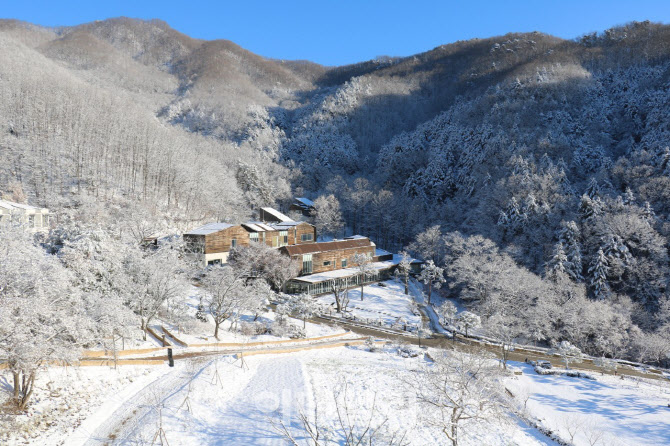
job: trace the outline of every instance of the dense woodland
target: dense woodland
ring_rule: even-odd
[[[68,28],[48,29],[14,21],[0,21],[0,189],[6,198],[48,207],[59,217],[52,233],[34,246],[46,257],[35,265],[81,291],[96,283],[86,302],[93,309],[103,304],[132,311],[109,312],[120,321],[140,314],[137,291],[106,292],[106,288],[149,281],[131,277],[132,270],[150,272],[159,260],[180,269],[169,250],[145,255],[136,250],[141,238],[153,232],[176,233],[208,221],[241,222],[263,204],[285,209],[294,195],[316,199],[317,225],[325,234],[367,234],[382,248],[397,251],[406,249],[444,269],[445,284],[438,293],[461,298],[499,338],[551,345],[566,339],[591,354],[664,364],[670,352],[670,305],[668,249],[670,230],[670,27],[647,22],[631,24],[569,41],[536,32],[457,42],[406,58],[383,58],[345,67],[323,67],[306,61],[278,61],[257,56],[228,41],[199,41],[174,31],[166,23],[119,18]],[[0,286],[2,299],[22,288]],[[132,268],[130,261],[143,262],[143,268]],[[110,269],[122,275],[107,279]],[[85,267],[90,258],[99,269]]]

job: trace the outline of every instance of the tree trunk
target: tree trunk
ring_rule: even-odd
[[[28,405],[28,402],[33,392],[35,376],[35,372],[33,370],[27,377],[25,373],[19,371],[14,371],[13,374],[14,388],[14,392],[13,392],[16,405],[19,410],[25,410]]]
[[[218,335],[220,323],[219,322],[215,320],[215,326],[214,337],[218,340],[219,340]]]
[[[364,285],[361,285],[361,301],[365,300],[364,299]]]
[[[432,304],[431,303],[432,289],[432,282],[431,280],[428,284],[428,305]]]
[[[14,398],[17,402],[18,403],[20,392],[20,373],[15,371],[14,373],[13,371],[14,391]]]
[[[408,278],[406,275],[405,279],[404,284],[405,282],[405,288],[404,292],[406,296],[407,295],[409,294],[408,283]]]
[[[146,330],[147,322],[143,316],[141,319],[141,328],[143,332],[143,340],[146,341],[147,341],[147,332]]]
[[[30,375],[28,381],[24,384],[24,388],[22,389],[23,395],[21,399],[20,409],[23,410],[27,407],[30,398],[33,392],[35,376],[34,370]],[[25,374],[24,377],[25,379]]]
[[[459,407],[452,407],[452,413],[450,421],[451,423],[451,434],[450,438],[452,442],[452,446],[458,446],[458,422],[460,417],[458,414]]]
[[[341,298],[338,292],[335,293],[336,311],[337,313],[341,313],[342,309],[341,302]]]
[[[502,357],[503,369],[507,370],[506,369],[506,364],[508,352],[505,348],[505,342],[501,343],[502,353]]]

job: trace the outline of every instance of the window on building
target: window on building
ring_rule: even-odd
[[[231,238],[231,249],[233,249],[237,247],[237,241],[234,237],[232,240]]]
[[[251,232],[249,236],[251,242],[259,242],[259,236],[258,232]]]
[[[280,238],[280,246],[287,246],[288,244],[288,231],[286,230],[282,231],[281,230],[279,234]]]
[[[35,216],[33,215],[29,215],[28,218],[28,226],[32,228],[35,227]]]
[[[323,264],[324,266],[328,266],[332,263],[329,261],[324,261]]]
[[[343,268],[347,268],[347,266],[348,260],[346,259],[342,259],[341,262],[341,267]]]
[[[313,234],[309,233],[310,234],[302,234],[301,236],[301,240],[302,242],[311,241],[313,240]]]
[[[312,265],[312,254],[304,254],[302,258],[303,262],[302,273],[305,274],[311,274],[313,270]]]

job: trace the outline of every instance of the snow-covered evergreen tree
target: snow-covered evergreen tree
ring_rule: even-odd
[[[630,187],[627,187],[624,194],[622,198],[624,204],[629,206],[634,205],[636,201],[635,196]]]
[[[583,195],[581,199],[580,206],[580,215],[584,221],[590,222],[594,221],[596,217],[600,214],[601,208],[600,202],[598,198],[592,199],[587,195]]]
[[[607,278],[609,268],[607,259],[601,247],[594,258],[588,271],[590,278],[590,283],[593,293],[596,298],[601,300],[607,298],[609,294],[609,288]]]
[[[579,229],[577,225],[574,221],[564,222],[559,234],[559,241],[563,244],[568,261],[564,266],[568,275],[572,280],[577,281],[583,280],[582,272],[583,268]]]
[[[584,194],[592,200],[599,198],[601,193],[600,188],[596,179],[592,177],[585,191],[584,190]]]
[[[651,205],[648,201],[645,201],[643,207],[642,214],[644,218],[651,222],[653,222],[656,217],[656,215]]]
[[[569,276],[572,278],[570,271],[574,271],[575,267],[572,265],[567,256],[564,249],[563,243],[559,241],[554,248],[554,252],[551,258],[547,263],[545,268],[546,272],[546,276],[556,281],[560,278]]]
[[[439,289],[445,281],[443,274],[443,269],[435,264],[432,260],[428,260],[423,266],[420,274],[418,278],[423,283],[428,286],[428,303],[430,306],[431,302],[432,292],[433,288]]]

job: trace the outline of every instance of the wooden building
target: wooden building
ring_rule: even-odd
[[[312,295],[317,295],[331,293],[335,284],[341,289],[356,287],[361,285],[390,279],[403,257],[377,248],[369,238],[360,236],[353,236],[346,239],[300,246],[287,246],[280,250],[303,264],[301,275],[289,281],[286,288],[288,293],[306,293]],[[356,254],[366,254],[370,259],[368,275],[362,276],[351,258]],[[422,262],[411,258],[412,271],[418,271]]]
[[[327,242],[320,242],[308,244],[285,246],[281,248],[282,252],[296,260],[302,265],[300,273],[302,275],[319,273],[346,268],[353,266],[352,261],[353,256],[357,254],[363,254],[368,256],[372,260],[375,254],[375,244],[368,238],[363,237],[347,240],[338,240]]]
[[[293,211],[300,212],[304,216],[309,217],[313,216],[315,209],[313,201],[304,197],[300,197],[295,199],[288,210]]]
[[[316,239],[316,228],[309,223],[294,221],[271,208],[262,208],[261,215],[266,218],[276,218],[272,221],[253,221],[237,225],[225,223],[210,223],[190,231],[184,234],[184,240],[190,253],[198,257],[203,266],[215,264],[227,263],[229,254],[232,249],[249,246],[250,243],[261,243],[274,248],[278,248],[286,246],[314,243]]]
[[[204,266],[214,264],[226,263],[230,251],[235,248],[249,245],[249,240],[248,231],[240,225],[234,225],[226,223],[210,223],[188,232],[183,235],[187,250],[192,254],[197,256]]]
[[[52,216],[47,208],[41,208],[25,204],[12,202],[4,200],[0,200],[0,225],[11,223],[21,225],[29,231],[35,232],[42,231],[48,231],[51,225]]]
[[[273,208],[267,207],[262,207],[259,211],[259,217],[261,221],[266,222],[292,222],[293,220],[289,217]]]
[[[249,240],[252,242],[260,242],[272,247],[278,248],[290,245],[295,245],[309,243],[313,243],[316,239],[316,228],[312,225],[305,222],[285,221],[277,223],[248,222],[241,225],[249,232]]]

